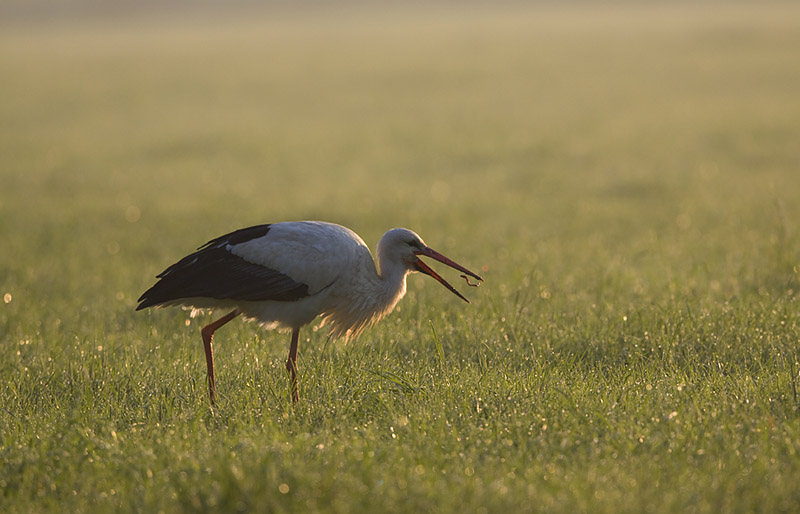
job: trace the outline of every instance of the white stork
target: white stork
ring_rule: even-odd
[[[483,282],[481,277],[427,246],[417,234],[408,229],[396,228],[385,233],[377,245],[377,268],[365,242],[350,229],[336,224],[314,221],[301,221],[259,225],[238,230],[211,240],[158,275],[159,280],[138,299],[137,311],[152,306],[180,305],[196,309],[226,309],[228,313],[203,328],[201,332],[205,350],[210,402],[215,404],[215,379],[211,343],[215,331],[239,315],[250,321],[256,321],[266,328],[290,329],[292,334],[286,367],[292,378],[292,401],[298,401],[297,358],[299,330],[318,316],[331,325],[331,337],[351,337],[390,313],[406,292],[406,274],[417,271],[431,276],[464,301],[470,302],[417,256],[428,256]],[[462,275],[469,285],[473,285],[466,276]]]

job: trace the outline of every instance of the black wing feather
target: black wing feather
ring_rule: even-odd
[[[260,225],[239,230],[212,240],[202,246],[195,252],[177,262],[158,275],[159,281],[139,297],[137,310],[177,300],[192,298],[206,298],[248,301],[295,301],[308,296],[308,286],[293,279],[277,271],[248,261],[230,252],[227,246],[245,242],[266,235],[270,225]]]

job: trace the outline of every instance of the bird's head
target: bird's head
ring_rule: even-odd
[[[419,235],[409,229],[401,228],[396,228],[386,232],[378,243],[377,252],[378,260],[382,267],[402,265],[406,271],[423,273],[435,279],[460,298],[469,303],[469,300],[460,293],[451,285],[418,257],[425,256],[438,261],[478,280],[483,281],[481,277],[429,247],[424,242]]]

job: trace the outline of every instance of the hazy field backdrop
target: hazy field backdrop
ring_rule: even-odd
[[[149,13],[47,19],[30,13],[0,22],[0,512],[258,511],[263,512],[800,512],[800,303],[800,7],[793,5],[655,5],[371,9],[366,7]],[[474,302],[467,306],[428,278],[411,276],[408,296],[393,315],[352,344],[332,343],[310,326],[303,332],[299,358],[302,401],[291,406],[284,366],[289,337],[235,322],[216,335],[218,411],[208,409],[199,327],[211,318],[188,319],[181,309],[134,312],[137,297],[162,269],[212,237],[246,225],[292,219],[325,219],[356,229],[372,248],[384,230],[398,225],[415,229],[433,247],[486,277],[484,286],[469,289],[453,272],[441,271]]]

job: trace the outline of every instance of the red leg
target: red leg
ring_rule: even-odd
[[[292,402],[296,404],[299,400],[299,391],[297,377],[297,355],[299,336],[299,329],[293,329],[289,354],[286,365],[287,370],[291,376],[291,388]]]
[[[215,379],[214,370],[212,349],[211,345],[215,331],[219,328],[239,315],[238,311],[234,310],[210,324],[202,328],[201,333],[204,345],[207,364],[207,372],[209,391],[209,396],[212,407],[215,405]]]

